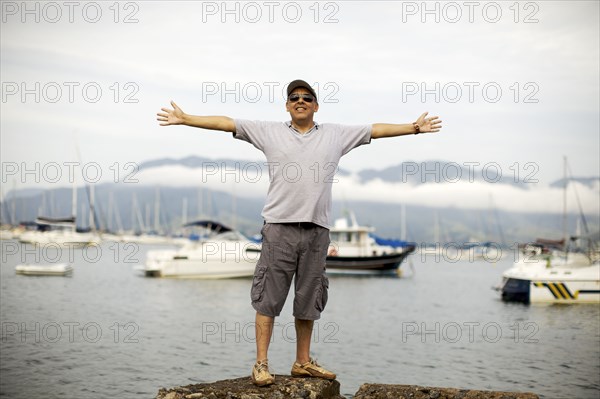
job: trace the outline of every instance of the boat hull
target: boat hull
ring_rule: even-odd
[[[98,245],[100,240],[90,234],[82,233],[74,233],[68,232],[64,233],[46,232],[41,232],[35,231],[33,232],[26,232],[20,235],[19,240],[21,243],[41,246],[47,245],[48,246],[55,246],[63,248],[78,248],[90,245]]]
[[[177,251],[173,250],[160,250],[148,252],[143,274],[149,277],[158,277],[188,279],[218,279],[252,277],[254,272],[260,253],[254,250],[255,244],[248,242],[204,242],[193,248],[182,249]]]
[[[33,276],[63,276],[71,274],[73,271],[73,267],[67,264],[45,265],[31,265],[23,264],[15,267],[16,274],[19,274]]]
[[[502,300],[509,302],[534,303],[600,303],[600,291],[598,282],[588,281],[536,281],[513,279],[508,279],[502,290]]]
[[[524,267],[520,265],[505,272],[502,288],[502,300],[509,302],[534,303],[600,303],[600,264],[582,267],[556,267],[534,266]]]
[[[197,278],[212,279],[250,277],[254,275],[256,264],[260,256],[261,246],[248,241],[223,241],[213,240],[177,250],[148,251],[146,262],[143,268],[144,274],[149,277],[185,278]],[[396,273],[402,262],[407,256],[415,250],[414,244],[397,249],[390,248],[387,252],[380,247],[375,247],[381,252],[365,256],[360,256],[349,251],[345,248],[340,248],[340,253],[326,257],[326,267],[329,274],[388,274]]]
[[[375,256],[357,256],[353,257],[343,256],[327,256],[326,263],[327,272],[331,274],[343,273],[344,274],[354,274],[359,273],[372,274],[381,273],[379,274],[392,273],[396,273],[402,262],[410,253],[414,251],[414,247],[407,249],[401,253],[390,254]]]
[[[249,262],[235,262],[205,261],[199,260],[174,260],[162,263],[160,268],[155,268],[147,267],[144,274],[148,277],[158,277],[184,279],[214,279],[241,278],[253,276],[256,264]]]

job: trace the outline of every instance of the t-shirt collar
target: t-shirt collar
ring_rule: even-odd
[[[314,121],[313,120],[314,125],[310,130],[305,133],[301,133],[293,126],[291,121],[287,121],[286,124],[289,128],[296,132],[300,134],[307,134],[313,131],[313,130],[317,130],[319,129],[319,125],[318,122]]]

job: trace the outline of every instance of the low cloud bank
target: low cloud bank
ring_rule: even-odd
[[[468,209],[486,209],[493,208],[510,211],[561,213],[563,208],[563,189],[533,183],[527,190],[507,184],[490,182],[461,180],[456,182],[444,181],[437,183],[414,184],[398,182],[387,182],[376,178],[362,184],[357,174],[352,174],[343,176],[338,174],[334,177],[333,190],[334,200],[354,200],[429,206],[434,207],[452,207]],[[212,164],[199,168],[190,168],[178,165],[172,165],[146,169],[139,172],[136,177],[140,184],[179,187],[198,187],[227,192],[236,196],[260,198],[266,196],[269,178],[267,172],[259,168],[265,164],[258,163],[239,169]],[[569,212],[578,212],[577,195],[585,213],[595,215],[599,214],[600,194],[600,186],[597,182],[590,187],[576,182],[570,182],[567,191],[567,208]]]

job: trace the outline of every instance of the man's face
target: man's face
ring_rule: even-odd
[[[301,95],[300,96],[299,100],[295,102],[291,102],[288,96],[288,100],[286,102],[286,109],[290,114],[293,120],[312,120],[314,113],[318,111],[318,104],[314,98],[312,102],[305,101],[302,96],[304,95],[308,95],[312,96],[306,88],[300,87],[292,91],[291,96],[295,94]]]

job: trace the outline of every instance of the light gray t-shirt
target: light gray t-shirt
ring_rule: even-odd
[[[261,214],[267,223],[311,222],[329,229],[332,198],[332,187],[340,158],[354,148],[371,142],[372,125],[351,126],[335,124],[316,124],[309,132],[302,134],[296,131],[289,122],[254,121],[235,119],[236,131],[235,138],[249,142],[265,154],[269,171],[270,183],[266,203]]]

